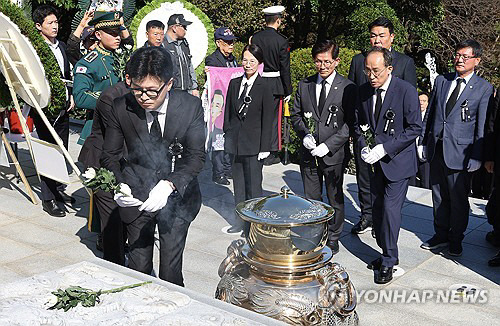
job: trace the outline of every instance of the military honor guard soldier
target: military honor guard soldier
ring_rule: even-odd
[[[301,172],[306,198],[322,201],[322,195],[323,183],[326,186],[328,201],[335,211],[335,217],[329,221],[328,240],[327,244],[335,255],[339,250],[339,238],[343,228],[344,217],[343,177],[345,149],[353,126],[356,101],[357,97],[357,86],[335,70],[340,61],[339,56],[339,47],[331,40],[317,42],[312,49],[312,55],[318,73],[303,80],[299,83],[291,114],[291,120],[296,133],[303,139],[301,150]],[[315,131],[308,129],[308,113],[316,127]]]
[[[290,68],[290,48],[287,38],[277,31],[282,23],[282,15],[285,9],[283,6],[273,6],[264,9],[266,28],[256,33],[251,37],[250,42],[260,47],[264,54],[264,71],[262,74],[271,89],[274,96],[273,128],[273,132],[271,140],[271,155],[264,160],[264,165],[269,165],[281,162],[276,151],[281,150],[281,112],[284,101],[289,101],[292,91]]]

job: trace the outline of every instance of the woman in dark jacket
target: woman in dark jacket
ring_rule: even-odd
[[[263,51],[257,45],[249,44],[243,50],[242,65],[246,73],[241,77],[231,80],[228,89],[226,106],[224,118],[225,146],[225,151],[233,156],[233,183],[235,204],[250,199],[262,196],[262,160],[269,156],[271,148],[271,137],[273,121],[274,103],[272,92],[265,81],[257,72],[259,64],[263,63]],[[229,229],[228,232],[240,232],[243,227],[242,221],[238,219],[238,223]]]

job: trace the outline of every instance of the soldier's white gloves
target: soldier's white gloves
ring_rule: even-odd
[[[307,134],[303,139],[303,144],[306,149],[311,150],[317,147],[316,142],[314,138],[311,134]]]
[[[427,158],[427,147],[422,145],[418,145],[417,148],[417,153],[418,157],[421,162],[426,162]]]
[[[120,191],[115,193],[114,195],[114,199],[117,204],[121,207],[130,207],[139,206],[143,204],[143,202],[137,199],[132,196],[130,187],[126,184],[122,183],[120,185]]]
[[[140,211],[155,212],[163,208],[167,204],[168,198],[173,191],[173,188],[167,180],[160,180],[150,192],[148,198],[139,208]]]
[[[381,159],[387,154],[383,146],[383,144],[379,144],[374,147],[374,148],[370,150],[370,149],[366,147],[362,149],[361,156],[364,161],[369,164],[373,164],[377,162]]]
[[[314,148],[311,152],[312,155],[314,156],[323,157],[329,153],[329,150],[326,144],[322,143],[321,144]]]
[[[270,154],[270,152],[260,152],[258,155],[258,160],[262,160],[267,158]]]
[[[477,170],[481,167],[482,163],[483,162],[474,159],[470,159],[468,163],[467,171],[469,172],[473,172]]]

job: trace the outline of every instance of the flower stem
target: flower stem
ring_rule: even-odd
[[[123,291],[126,289],[128,289],[138,287],[147,284],[152,283],[152,281],[147,281],[145,282],[139,283],[125,286],[108,290],[101,291],[101,295],[102,294],[114,293]]]

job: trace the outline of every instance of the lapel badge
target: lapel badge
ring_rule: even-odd
[[[334,90],[337,90],[339,88],[336,86],[335,85]]]

